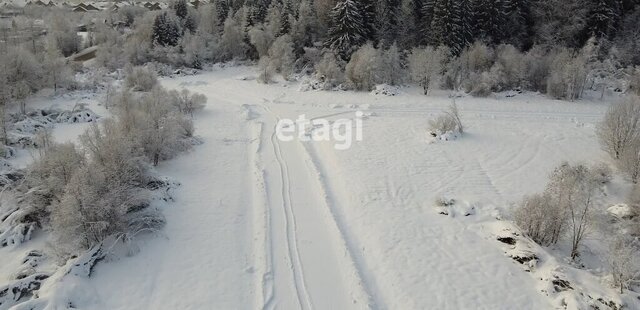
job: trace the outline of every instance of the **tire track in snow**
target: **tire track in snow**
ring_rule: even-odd
[[[292,268],[296,293],[298,302],[301,309],[312,309],[309,295],[304,280],[304,274],[300,259],[300,253],[298,249],[297,231],[295,214],[293,212],[291,198],[291,180],[289,174],[289,169],[282,155],[280,144],[276,136],[276,131],[274,126],[274,130],[271,136],[271,141],[280,171],[282,191],[283,206],[285,217],[285,224],[288,253]]]
[[[311,157],[301,142],[295,141],[281,143],[276,135],[275,128],[280,116],[265,105],[260,105],[275,120],[270,142],[281,178],[276,182],[282,183],[283,210],[287,213],[289,224],[289,232],[286,236],[290,251],[291,269],[295,291],[298,309],[320,309],[371,308],[373,304],[369,293],[360,277],[361,271],[353,260],[351,251],[329,205],[328,196]],[[276,288],[274,303],[291,296],[281,296]],[[276,285],[284,286],[281,273],[279,278],[275,280]]]
[[[263,147],[262,139],[263,131],[263,122],[251,122],[252,143],[250,143],[249,162],[251,168],[253,180],[253,185],[252,202],[254,210],[254,219],[253,223],[255,238],[260,241],[254,243],[255,264],[257,271],[261,276],[257,282],[255,289],[258,295],[255,306],[264,309],[272,309],[274,297],[273,268],[273,248],[272,239],[269,232],[270,230],[271,213],[267,205],[267,198],[264,166],[262,162],[261,152]],[[252,108],[246,105],[247,113],[253,113]]]

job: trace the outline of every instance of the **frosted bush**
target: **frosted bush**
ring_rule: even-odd
[[[325,86],[330,88],[338,85],[344,82],[344,72],[342,68],[342,65],[336,56],[336,55],[331,52],[326,52],[322,57],[320,61],[315,65],[316,72],[316,76],[321,82],[325,83]]]
[[[375,85],[384,83],[384,81],[381,77],[384,73],[379,71],[383,66],[383,56],[381,52],[373,47],[371,44],[366,44],[359,49],[352,55],[350,60],[345,69],[345,75],[347,80],[352,87],[358,90],[371,90]]]
[[[605,115],[604,119],[599,123],[596,129],[597,135],[604,150],[610,154],[612,158],[619,159],[625,151],[634,140],[640,139],[640,97],[631,95],[624,98],[620,103],[613,103]]]
[[[127,76],[125,80],[125,85],[130,88],[136,91],[150,91],[157,83],[157,74],[151,68],[147,67],[134,67],[128,69]]]
[[[632,140],[622,153],[619,160],[616,162],[620,171],[626,175],[634,184],[637,184],[640,179],[640,135],[633,140]]]
[[[515,209],[514,216],[515,223],[522,229],[523,233],[539,244],[544,246],[548,246],[556,243],[559,239],[566,229],[566,217],[563,210],[552,203],[551,195],[545,193],[543,194],[537,194],[525,197],[518,208]]]
[[[431,134],[435,137],[440,135],[452,133],[455,134],[463,134],[464,130],[459,111],[457,106],[454,101],[449,107],[447,111],[443,114],[429,121],[429,129]]]

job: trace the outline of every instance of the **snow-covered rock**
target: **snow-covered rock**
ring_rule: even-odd
[[[372,95],[397,96],[400,92],[399,87],[386,84],[379,84],[381,85],[376,85],[374,89],[371,92]]]
[[[607,208],[607,212],[619,219],[630,219],[634,218],[637,214],[635,210],[630,206],[626,204],[617,204]]]

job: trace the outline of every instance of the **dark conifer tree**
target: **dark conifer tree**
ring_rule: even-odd
[[[352,53],[360,46],[366,42],[370,34],[369,29],[366,28],[362,8],[356,0],[344,0],[336,4],[331,13],[332,27],[329,29],[328,38],[325,45],[333,50],[344,59],[348,59]]]

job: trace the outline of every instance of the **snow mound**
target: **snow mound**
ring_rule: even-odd
[[[630,206],[626,204],[617,204],[612,206],[607,209],[607,212],[619,219],[631,219],[636,216],[636,213],[634,209]]]
[[[99,117],[92,111],[88,109],[84,109],[80,111],[66,111],[60,112],[56,118],[56,123],[80,123],[95,122]]]
[[[429,142],[432,143],[438,141],[451,141],[456,140],[462,136],[459,132],[449,131],[443,133],[438,131],[434,132],[432,131],[428,133],[429,138]]]
[[[300,82],[300,83],[298,87],[298,91],[303,92],[319,90],[324,90],[325,88],[325,83],[322,82],[316,78],[306,77]]]
[[[397,96],[396,95],[400,94],[399,87],[386,84],[379,84],[381,85],[376,85],[374,89],[371,92],[372,95]]]

